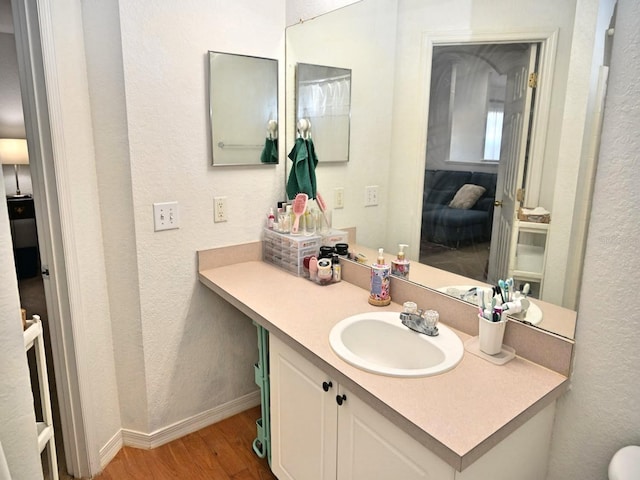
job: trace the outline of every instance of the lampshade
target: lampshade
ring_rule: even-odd
[[[14,165],[25,165],[29,163],[27,144],[26,139],[0,139],[0,163]]]

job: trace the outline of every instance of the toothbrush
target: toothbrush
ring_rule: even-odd
[[[330,227],[328,218],[326,214],[327,207],[325,202],[323,198],[319,192],[316,192],[316,202],[324,217],[327,228],[329,228]]]
[[[514,282],[513,278],[510,278],[506,280],[506,282],[507,288],[509,293],[508,294],[509,301],[513,300],[512,295],[513,295],[515,291],[514,286]]]
[[[299,223],[300,217],[304,214],[306,210],[306,206],[308,198],[308,195],[304,193],[298,193],[295,198],[292,206],[292,210],[295,216],[294,224],[293,225],[291,231],[292,234],[297,234],[299,230]]]
[[[505,301],[505,294],[504,296],[505,290],[505,285],[504,281],[500,279],[498,282],[498,291],[499,291],[503,304]]]
[[[493,307],[494,305],[494,300],[492,294],[492,290],[483,288],[482,291],[484,299],[484,304],[485,308],[488,308],[489,306]]]

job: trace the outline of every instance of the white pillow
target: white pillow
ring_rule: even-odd
[[[485,187],[471,184],[465,184],[457,191],[454,197],[449,204],[449,207],[459,209],[469,209],[474,206],[478,199],[483,195],[486,190]]]

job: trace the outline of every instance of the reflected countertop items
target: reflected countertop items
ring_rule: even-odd
[[[531,304],[533,317],[524,319],[537,327],[564,337],[573,339],[575,334],[576,319],[577,315],[575,311],[533,298]],[[473,281],[466,277],[416,262],[411,262],[411,269],[408,281],[422,285],[437,290],[447,295],[447,288],[456,287],[461,290],[468,286],[465,291],[474,286],[486,288],[492,288],[489,284]],[[369,260],[377,258],[377,250],[353,244],[349,249],[355,254],[362,254]],[[390,264],[391,260],[395,259],[395,255],[385,253],[385,260]],[[511,317],[517,320],[521,319],[517,316]]]
[[[435,288],[442,293],[473,303],[476,303],[477,297],[475,293],[475,289],[482,288],[486,288],[486,285],[476,284],[472,285],[454,285],[439,287]],[[530,304],[527,311],[513,316],[517,318],[525,321],[535,326],[539,325],[543,318],[543,313],[539,306],[536,304],[537,300],[533,301],[529,299]]]

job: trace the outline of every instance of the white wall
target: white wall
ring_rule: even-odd
[[[635,292],[639,287],[640,256],[637,247],[640,237],[640,218],[637,207],[640,197],[636,179],[639,163],[640,140],[636,134],[640,121],[640,4],[634,0],[619,0],[602,138],[587,246],[576,336],[576,352],[572,388],[559,402],[553,438],[549,480],[564,479],[598,480],[606,478],[608,462],[616,450],[628,444],[640,445],[640,370],[638,366],[638,346],[640,342],[640,313],[632,306],[621,305],[621,292]]]
[[[207,51],[212,50],[276,58],[282,63],[284,10],[280,0],[257,3],[246,0],[231,4],[201,0],[186,4],[167,1],[151,9],[146,2],[120,2],[123,65],[131,183],[141,311],[141,325],[147,388],[150,431],[210,409],[255,390],[252,365],[257,357],[255,329],[250,321],[198,282],[195,251],[216,246],[259,240],[268,209],[283,195],[283,156],[280,165],[245,168],[211,168],[207,97]],[[176,199],[180,203],[181,229],[157,233],[153,232],[152,203]],[[213,196],[227,196],[228,223],[213,224],[213,220]],[[251,34],[238,26],[238,22],[251,26]]]
[[[208,71],[207,50],[211,50],[279,59],[282,71],[284,8],[281,1],[218,3],[203,0],[189,3],[161,2],[121,2],[117,5],[86,4],[83,11],[94,125],[104,235],[123,427],[146,434],[219,406],[255,390],[252,365],[257,356],[255,328],[249,320],[201,285],[196,277],[196,250],[259,239],[267,210],[283,195],[284,165],[274,166],[211,168],[207,82]],[[153,232],[152,203],[164,201],[179,201],[181,222],[179,230]],[[213,196],[227,196],[229,222],[213,225]],[[237,27],[238,21],[251,26],[251,34]]]

